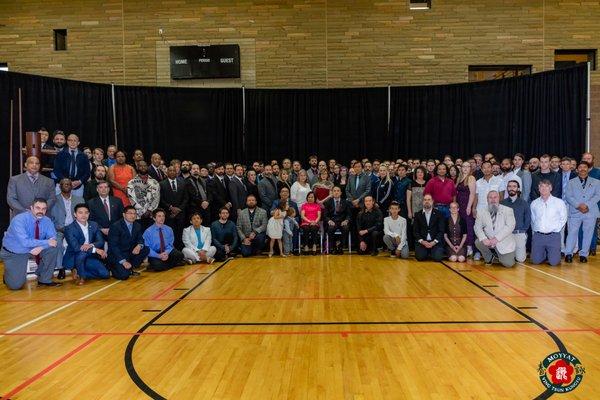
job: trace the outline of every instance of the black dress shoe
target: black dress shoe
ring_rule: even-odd
[[[38,285],[41,286],[53,287],[57,287],[62,286],[62,283],[56,282],[51,281],[53,282],[46,283],[40,282],[38,280]]]
[[[377,256],[378,254],[378,250],[375,250],[371,252],[371,256]]]
[[[588,262],[587,257],[581,256],[580,255],[579,260],[582,263],[586,263]]]
[[[57,276],[57,279],[62,280],[64,280],[66,275],[64,267],[63,269],[60,269]]]
[[[131,276],[139,276],[141,275],[140,272],[134,271],[132,271],[131,274]]]
[[[596,250],[591,250],[590,253],[590,255],[595,256],[596,256]]]
[[[566,255],[565,258],[565,262],[568,263],[572,263],[573,260],[573,256],[571,255]]]

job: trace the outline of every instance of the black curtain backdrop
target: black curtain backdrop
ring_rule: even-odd
[[[203,89],[181,88],[137,87],[115,87],[117,125],[118,129],[118,145],[130,153],[135,149],[140,149],[144,152],[146,160],[150,160],[151,153],[158,152],[167,160],[174,158],[191,160],[202,163],[214,160],[243,160],[242,137],[243,133],[242,124],[242,89]]]
[[[168,88],[115,86],[115,105],[119,147],[130,152],[137,148],[142,149],[148,160],[152,152],[158,152],[167,160],[175,157],[203,163],[212,160],[243,161],[279,159],[288,157],[304,161],[311,154],[347,162],[353,158],[441,157],[445,153],[463,157],[479,152],[492,152],[501,158],[522,151],[527,157],[544,153],[579,156],[585,147],[587,70],[585,65],[568,69],[545,72],[518,78],[467,84],[391,88],[390,122],[388,127],[388,88],[338,89],[250,89],[245,91],[245,126],[242,89]],[[19,172],[18,125],[18,88],[22,89],[24,131],[36,130],[41,126],[79,134],[83,146],[104,147],[114,142],[111,86],[9,72],[0,74],[0,146],[6,153],[0,156],[0,179],[6,183],[10,175]],[[0,216],[0,228],[4,229],[8,221],[5,185],[0,185],[0,197],[5,206]],[[9,147],[10,99],[14,100],[14,145]],[[9,171],[9,154],[13,153],[13,171]]]
[[[365,88],[363,89],[258,89],[246,90],[246,121],[245,144],[247,161],[254,160],[279,159],[290,157],[304,162],[310,154],[317,154],[321,159],[334,158],[346,162],[353,158],[374,157],[381,158],[391,155],[387,126],[387,88]]]
[[[567,156],[579,157],[585,147],[587,84],[587,69],[586,65],[569,69],[545,72],[523,77],[475,83],[438,86],[396,87],[391,90],[391,115],[390,132],[392,140],[391,145],[395,157],[409,157],[413,156],[438,158],[445,154],[463,157],[478,153],[491,152],[500,157],[510,156],[519,151],[528,157],[545,153]]]

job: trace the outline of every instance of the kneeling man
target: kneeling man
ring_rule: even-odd
[[[512,267],[515,263],[515,255],[516,243],[512,232],[516,224],[513,211],[511,208],[500,204],[500,197],[497,191],[491,190],[487,195],[487,207],[478,210],[474,228],[475,234],[477,238],[475,245],[480,251],[487,265],[492,263],[496,257],[504,267]]]

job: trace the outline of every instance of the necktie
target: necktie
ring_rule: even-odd
[[[105,197],[104,202],[104,208],[109,220],[110,220],[110,211],[108,203],[108,201]]]
[[[160,249],[160,253],[163,253],[165,250],[165,243],[163,234],[162,229],[163,228],[159,228],[158,231],[159,231]]]
[[[39,240],[40,236],[40,229],[39,225],[40,221],[38,220],[35,221],[34,239]],[[35,256],[35,258],[36,264],[40,264],[41,257],[39,254]]]
[[[358,188],[358,184],[359,186],[360,178],[358,174],[356,177],[356,179],[355,186],[357,190]]]
[[[175,184],[175,180],[172,180],[171,183],[172,188],[173,192],[177,192],[177,189]]]
[[[70,177],[73,178],[75,177],[76,173],[75,168],[76,170],[76,159],[75,152],[73,149],[71,152],[71,158],[70,173]]]
[[[335,201],[335,210],[336,214],[339,214],[340,210],[340,202],[337,198]]]
[[[494,211],[491,215],[493,229],[495,230],[495,226],[497,213],[495,212]]]

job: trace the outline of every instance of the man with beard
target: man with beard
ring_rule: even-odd
[[[193,164],[191,167],[191,173],[186,182],[186,189],[188,193],[187,219],[189,220],[193,213],[198,213],[201,215],[202,223],[205,226],[210,227],[210,209],[209,209],[211,201],[205,180],[201,175],[201,167],[197,164]],[[202,169],[206,171],[206,167]]]
[[[67,178],[63,178],[59,183],[60,193],[56,199],[56,203],[50,211],[52,221],[53,221],[56,232],[56,238],[58,242],[57,249],[56,266],[59,268],[58,279],[65,279],[65,270],[63,266],[63,257],[64,245],[63,247],[64,231],[65,227],[73,223],[75,206],[84,202],[83,198],[72,193],[72,184],[71,180]]]
[[[36,272],[38,279],[38,285],[47,286],[58,286],[62,284],[51,281],[58,253],[55,227],[51,220],[46,216],[47,208],[47,203],[45,199],[37,198],[32,203],[28,212],[22,212],[13,218],[3,238],[0,256],[4,263],[4,272],[3,279],[8,288],[12,290],[17,290],[23,287],[27,279],[27,267],[30,256],[34,256],[38,265]]]
[[[227,178],[224,174],[224,168],[223,164],[219,163],[215,165],[214,176],[207,184],[207,189],[212,199],[211,210],[211,220],[214,221],[219,218],[220,209],[224,207],[230,210],[232,205],[229,199],[229,189],[228,191],[229,182]]]
[[[183,160],[181,164],[180,175],[178,176],[184,179],[184,180],[188,178],[190,175],[191,168],[192,166],[192,162],[187,160]]]
[[[563,200],[552,195],[553,185],[551,181],[543,178],[538,185],[539,197],[534,200],[530,205],[531,211],[531,221],[533,233],[530,258],[532,263],[536,264],[540,264],[546,260],[552,267],[561,263],[561,237],[560,233],[567,221],[567,208]]]
[[[520,195],[520,183],[516,180],[511,180],[507,184],[507,188],[506,190],[508,197],[501,201],[502,205],[509,207],[513,210],[513,214],[515,218],[515,227],[513,231],[513,235],[515,239],[515,258],[517,262],[524,262],[527,256],[526,252],[527,232],[530,227],[531,219],[531,215],[529,205]]]
[[[258,184],[258,190],[260,198],[262,203],[262,207],[268,212],[270,212],[272,204],[278,197],[278,195],[276,179],[273,178],[272,169],[271,165],[265,165],[264,170],[262,174],[262,178]]]
[[[423,195],[423,209],[414,215],[413,226],[413,234],[415,242],[415,257],[417,261],[424,261],[430,258],[434,261],[441,261],[444,256],[444,241],[443,237],[445,229],[445,223],[444,216],[437,210],[433,208],[433,197],[429,194]]]
[[[318,159],[316,155],[312,155],[310,156],[309,157],[309,169],[306,170],[308,176],[308,180],[311,186],[318,181]]]
[[[529,201],[529,199],[531,188],[531,172],[527,169],[523,168],[525,158],[523,154],[518,153],[513,156],[513,172],[520,178],[522,182],[521,191],[521,196],[525,201]]]
[[[232,205],[231,210],[231,217],[234,221],[237,217],[237,213],[243,209],[246,202],[247,197],[249,193],[248,188],[244,181],[244,170],[242,165],[236,165],[235,169],[235,173],[233,177],[229,178],[230,180],[228,190],[229,188],[229,197]]]
[[[145,161],[141,160],[138,164],[136,176],[127,183],[127,195],[131,204],[135,209],[143,232],[148,227],[153,224],[152,213],[159,205],[160,197],[160,190],[159,183],[148,175],[148,167]]]
[[[177,177],[177,172],[174,166],[169,166],[167,170],[167,178],[160,183],[160,206],[166,213],[166,224],[173,229],[175,237],[175,248],[183,248],[182,235],[186,222],[185,215],[185,211],[187,207],[188,199],[188,193],[186,190],[186,183],[181,177]]]
[[[532,157],[529,161],[529,170],[532,174],[538,171],[540,166],[540,159],[539,159],[536,157]]]
[[[302,168],[300,161],[295,160],[292,164],[292,170],[289,177],[289,181],[290,185],[297,181],[297,178],[299,173]]]
[[[516,224],[514,214],[512,209],[506,206],[500,204],[500,195],[497,191],[493,190],[487,193],[487,206],[478,210],[474,228],[477,239],[474,243],[481,253],[487,265],[492,264],[495,258],[505,267],[512,267],[515,263],[515,254],[516,244],[513,234]]]
[[[254,195],[248,195],[246,203],[247,207],[239,212],[237,220],[237,229],[241,243],[241,253],[243,257],[248,257],[254,254],[258,254],[264,247],[266,238],[266,229],[268,220],[267,213],[264,209],[257,207],[256,199]]]
[[[86,202],[93,198],[98,196],[97,185],[101,182],[106,182],[107,168],[103,165],[95,167],[93,173],[94,177],[87,182],[85,186],[84,191],[83,197]]]
[[[507,185],[509,181],[514,180],[518,182],[520,187],[522,187],[522,180],[517,174],[513,172],[512,167],[511,161],[508,157],[501,160],[500,169],[500,174],[497,176],[502,179],[502,183],[500,189],[504,194],[505,200],[509,196],[506,190],[507,189]]]

